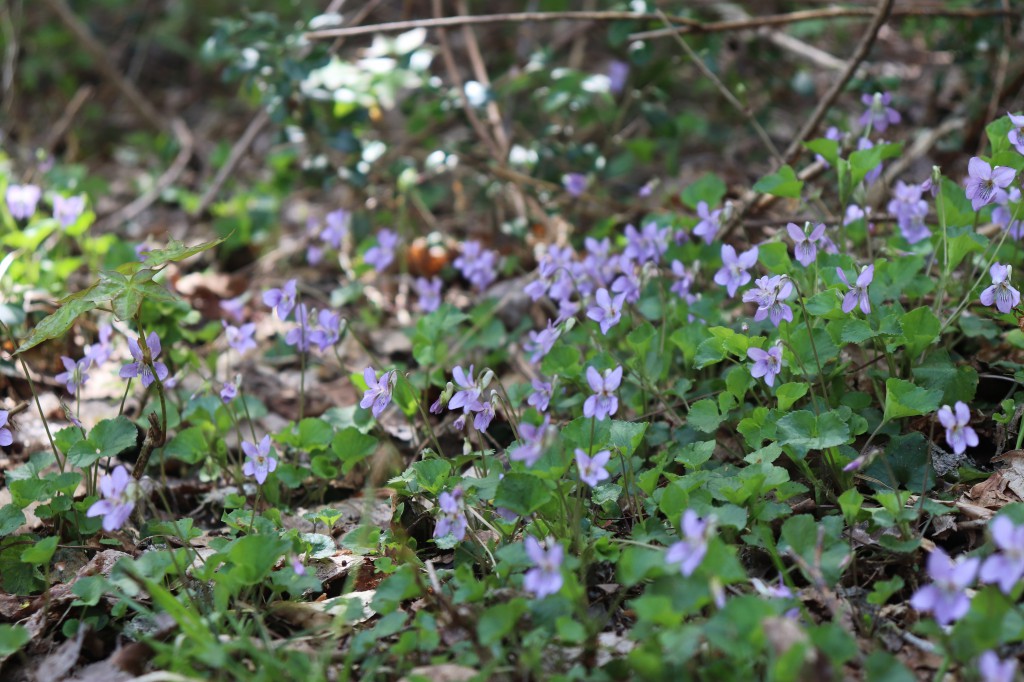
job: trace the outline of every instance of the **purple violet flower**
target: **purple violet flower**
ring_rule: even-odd
[[[285,343],[290,346],[295,346],[298,352],[303,353],[310,351],[311,341],[312,328],[310,324],[310,318],[316,316],[316,309],[310,311],[305,303],[300,303],[296,309],[296,326],[290,329],[285,336]]]
[[[399,241],[399,236],[391,230],[387,229],[382,229],[377,235],[377,245],[370,248],[366,251],[363,257],[364,262],[373,266],[377,272],[383,272],[393,262],[395,255],[395,250]]]
[[[66,198],[60,195],[54,195],[53,200],[53,213],[63,229],[65,229],[74,224],[82,214],[85,208],[85,195],[77,195]]]
[[[611,292],[623,296],[625,301],[629,303],[635,303],[640,299],[641,291],[641,282],[640,278],[633,270],[621,273],[613,282],[611,286]]]
[[[362,374],[367,387],[359,406],[365,409],[372,408],[373,418],[378,418],[391,402],[393,389],[397,376],[396,370],[385,371],[378,380],[375,370],[371,367],[367,367]]]
[[[245,294],[231,299],[224,299],[219,302],[219,306],[222,312],[236,322],[242,322],[244,318],[245,303],[247,298]]]
[[[524,350],[531,353],[530,362],[535,364],[542,360],[551,350],[554,344],[561,334],[561,330],[553,324],[553,321],[549,319],[546,328],[541,331],[529,331],[529,339],[524,345]]]
[[[1024,576],[1024,525],[1016,526],[1007,516],[997,516],[990,525],[990,532],[993,540],[999,551],[986,559],[981,566],[979,578],[983,583],[997,583],[1004,594],[1009,595],[1015,586]]]
[[[418,277],[414,283],[414,288],[418,296],[418,306],[423,313],[430,313],[436,310],[440,307],[442,298],[441,297],[443,282],[440,277],[435,276],[429,279],[422,277]]]
[[[931,236],[931,232],[923,222],[928,212],[928,203],[922,197],[925,190],[924,184],[908,184],[898,180],[893,190],[893,197],[888,204],[887,209],[890,213],[896,216],[898,225],[904,238],[912,245]]]
[[[341,314],[325,309],[318,312],[318,325],[309,335],[310,341],[318,347],[320,352],[324,352],[340,340]]]
[[[723,209],[718,209],[710,211],[707,202],[701,201],[697,203],[697,211],[698,215],[701,219],[693,230],[693,234],[703,238],[705,242],[710,245],[714,240],[721,226]]]
[[[781,346],[777,344],[769,347],[767,351],[754,347],[748,348],[747,354],[750,359],[754,360],[754,364],[750,369],[751,376],[755,378],[764,377],[765,383],[772,387],[776,376],[780,373],[783,362]]]
[[[474,422],[474,426],[478,431],[485,432],[489,427],[495,416],[495,403],[497,400],[496,392],[492,390],[490,400],[482,401],[478,400],[467,408],[475,413]]]
[[[236,384],[233,382],[224,382],[219,395],[222,401],[226,404],[231,402],[237,396],[238,390]]]
[[[1016,659],[1011,657],[1001,661],[995,651],[986,651],[981,654],[978,663],[978,670],[981,675],[982,682],[1014,682],[1016,679],[1016,674],[1018,663]]]
[[[817,253],[817,244],[825,234],[826,226],[820,222],[814,229],[809,231],[810,223],[807,223],[803,229],[793,223],[787,223],[787,229],[790,237],[793,241],[795,257],[804,267],[808,267],[815,260]]]
[[[248,459],[243,466],[243,475],[248,476],[254,476],[258,484],[264,484],[269,473],[276,470],[277,460],[272,454],[270,434],[263,437],[258,445],[248,441],[243,441],[241,445],[244,453]]]
[[[611,454],[609,450],[602,450],[590,456],[582,449],[576,448],[575,451],[576,461],[579,472],[580,480],[592,488],[596,487],[603,480],[610,478],[610,474],[607,470],[606,467],[610,460]]]
[[[484,387],[473,377],[474,365],[471,365],[467,373],[460,365],[453,368],[453,377],[455,386],[459,389],[451,398],[448,402],[448,408],[453,411],[460,408],[464,408],[477,402],[482,393]]]
[[[658,263],[661,257],[667,250],[671,232],[670,228],[661,228],[653,221],[645,224],[639,232],[632,224],[626,225],[625,232],[627,244],[623,252],[623,257],[630,261],[639,263],[652,262]]]
[[[1018,240],[1024,239],[1024,222],[1019,204],[1021,197],[1021,192],[1016,187],[1012,187],[1008,193],[1008,203],[1005,205],[1000,205],[993,209],[992,216],[993,222],[1001,226],[1006,231],[1011,238]]]
[[[884,132],[889,126],[899,124],[901,120],[900,114],[888,105],[891,103],[891,94],[887,92],[877,92],[872,95],[864,94],[860,97],[862,102],[868,108],[861,116],[859,120],[860,125],[866,128],[870,127],[880,133]]]
[[[666,563],[671,565],[678,564],[678,568],[683,576],[689,577],[698,567],[706,556],[708,538],[712,527],[709,519],[701,519],[694,510],[687,509],[682,516],[680,527],[684,538],[669,547],[666,554]]]
[[[108,324],[104,324],[99,327],[97,343],[86,346],[84,350],[85,357],[89,359],[92,365],[99,367],[108,360],[112,352],[112,346],[110,340],[113,330],[112,326]]]
[[[1021,298],[1020,292],[1010,284],[1012,273],[1012,266],[996,263],[991,264],[990,273],[993,283],[981,293],[980,300],[983,305],[990,306],[994,304],[1001,313],[1008,314],[1020,304]]]
[[[548,409],[553,390],[553,386],[551,382],[546,382],[541,378],[535,378],[531,380],[531,384],[534,390],[527,398],[527,403],[532,406],[540,412],[544,412]]]
[[[619,294],[612,298],[607,289],[601,288],[595,293],[595,303],[587,311],[587,317],[599,323],[603,336],[620,321],[622,308],[626,297],[625,293]]]
[[[607,67],[607,75],[609,79],[609,90],[614,94],[620,94],[625,88],[630,71],[630,67],[628,63],[620,60],[612,60]]]
[[[746,302],[753,302],[757,304],[758,308],[754,316],[754,321],[759,321],[769,318],[777,328],[782,320],[793,322],[792,310],[789,305],[781,302],[789,298],[793,291],[793,285],[788,276],[784,275],[777,275],[771,277],[765,276],[755,280],[755,288],[744,293],[742,300]]]
[[[697,272],[696,263],[693,269],[687,268],[679,260],[673,260],[671,267],[675,280],[670,287],[670,291],[674,293],[687,302],[691,304],[697,300],[697,296],[692,293],[691,289],[694,283]]]
[[[936,548],[929,556],[927,566],[928,573],[933,582],[917,590],[910,600],[910,604],[919,611],[932,613],[936,621],[943,626],[957,620],[966,614],[970,606],[970,598],[964,590],[973,582],[978,569],[979,558],[962,559],[955,562],[940,548]]]
[[[867,289],[873,280],[874,264],[862,268],[857,278],[855,284],[851,285],[841,267],[836,268],[840,280],[850,289],[844,296],[842,304],[842,311],[848,314],[859,304],[861,311],[866,315],[870,313],[870,302]]]
[[[17,220],[27,220],[35,213],[38,202],[41,197],[41,190],[38,186],[29,184],[22,185],[12,184],[7,187],[6,194],[6,202],[11,215]]]
[[[587,381],[594,394],[588,397],[584,404],[583,413],[586,418],[593,418],[600,421],[616,413],[618,406],[618,398],[614,393],[620,386],[623,374],[623,369],[621,365],[613,369],[607,369],[601,374],[593,366],[588,366],[586,371]]]
[[[453,265],[462,275],[468,281],[478,290],[485,290],[496,278],[498,256],[497,252],[484,248],[480,241],[472,240],[463,243],[461,255],[454,260]]]
[[[229,346],[241,354],[251,349],[255,349],[257,345],[253,337],[257,326],[253,323],[244,324],[239,327],[233,326],[222,320],[222,324]]]
[[[441,492],[438,498],[438,506],[441,513],[434,530],[433,537],[436,539],[446,537],[450,532],[458,542],[464,539],[468,524],[463,508],[463,489],[458,485],[450,492]]]
[[[320,234],[321,239],[335,250],[340,250],[344,236],[347,234],[349,224],[351,216],[349,212],[343,209],[338,209],[327,214],[325,218],[326,225]]]
[[[1016,172],[1013,168],[1004,166],[997,166],[993,169],[991,165],[978,157],[972,157],[969,162],[968,169],[969,177],[967,181],[966,196],[972,203],[972,208],[976,211],[990,203],[1005,203],[1008,199],[1006,189],[1014,179]]]
[[[979,439],[973,428],[969,426],[970,418],[970,409],[963,401],[957,401],[952,409],[947,405],[943,405],[937,412],[937,416],[941,424],[946,430],[946,441],[957,455],[964,453],[968,447],[976,447],[979,443]]]
[[[70,394],[75,395],[79,389],[89,380],[89,374],[85,371],[90,367],[91,361],[89,357],[84,357],[76,362],[72,358],[65,356],[61,356],[61,361],[66,371],[55,376],[55,380],[60,383],[65,383],[67,389]]]
[[[724,244],[721,249],[722,266],[714,276],[714,281],[721,286],[725,286],[729,297],[734,297],[740,287],[750,282],[751,278],[748,270],[756,265],[758,257],[758,247],[756,246],[738,255],[732,245]]]
[[[564,188],[572,197],[580,197],[586,189],[588,184],[588,180],[585,174],[577,173],[569,173],[562,176],[562,183]]]
[[[5,410],[0,410],[0,446],[5,447],[10,446],[13,442],[13,436],[11,431],[8,427],[9,411]]]
[[[127,339],[130,352],[135,362],[124,365],[119,372],[119,376],[124,379],[139,377],[143,386],[147,388],[155,381],[154,374],[162,382],[166,379],[169,373],[165,363],[156,360],[161,353],[161,344],[156,332],[152,332],[146,337],[145,342],[149,352],[148,356],[152,366],[146,362],[146,356],[141,348],[138,340],[130,338]]]
[[[280,320],[286,320],[296,305],[297,289],[297,279],[287,280],[281,288],[273,288],[268,290],[263,293],[262,299],[265,305],[275,309]]]
[[[544,421],[538,425],[534,425],[527,422],[522,422],[519,427],[521,438],[521,443],[509,452],[509,459],[513,461],[522,461],[528,467],[532,467],[542,455],[543,443],[545,437],[548,432],[550,423],[550,417],[546,415]]]
[[[524,577],[523,586],[526,591],[534,594],[536,598],[540,599],[560,591],[563,585],[563,578],[561,572],[561,566],[563,559],[563,547],[549,536],[545,542],[548,547],[547,551],[543,548],[537,539],[532,536],[526,536],[524,543],[526,552],[535,567],[527,571]]]
[[[105,531],[110,532],[121,528],[128,519],[134,509],[136,488],[124,466],[119,465],[109,474],[102,477],[99,482],[99,487],[102,497],[91,505],[86,513],[87,517],[103,516],[102,526]]]
[[[1024,154],[1024,115],[1016,115],[1007,113],[1013,127],[1008,133],[1008,139],[1019,153]]]

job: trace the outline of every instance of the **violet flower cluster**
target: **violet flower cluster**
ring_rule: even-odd
[[[440,514],[432,536],[436,539],[442,538],[451,533],[456,541],[463,541],[468,527],[468,523],[464,512],[463,489],[457,485],[451,492],[441,492],[438,498],[438,505]]]
[[[485,248],[479,241],[471,240],[465,242],[462,247],[462,253],[454,260],[453,265],[472,286],[478,290],[484,290],[497,279],[498,257],[497,252]]]

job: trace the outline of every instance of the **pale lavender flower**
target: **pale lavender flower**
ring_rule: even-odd
[[[219,306],[222,312],[236,322],[242,322],[244,319],[244,312],[247,296],[243,294],[242,296],[237,297],[230,299],[224,299],[219,302]]]
[[[910,600],[910,604],[919,611],[932,613],[936,621],[941,625],[946,625],[964,616],[970,608],[970,598],[964,590],[974,581],[978,568],[979,558],[962,559],[955,562],[940,548],[936,548],[929,556],[927,566],[928,573],[933,582],[917,590]]]
[[[993,209],[992,220],[1006,230],[1011,238],[1018,240],[1024,239],[1024,218],[1019,203],[1021,199],[1021,192],[1015,186],[1008,191],[1008,204],[1000,205]]]
[[[438,506],[440,510],[440,515],[433,534],[434,539],[446,537],[450,532],[458,542],[464,539],[468,524],[463,508],[463,489],[458,485],[450,492],[441,492],[438,498]]]
[[[324,251],[322,247],[310,244],[307,248],[306,255],[307,264],[311,266],[319,265],[322,262]]]
[[[236,384],[233,382],[224,382],[219,395],[222,401],[226,404],[231,402],[237,396],[238,390]]]
[[[474,365],[471,365],[468,371],[463,370],[461,366],[454,367],[452,371],[455,386],[459,389],[451,398],[448,403],[448,409],[454,410],[468,406],[478,401],[482,393],[484,387],[473,377]]]
[[[295,346],[297,351],[304,353],[310,350],[312,328],[310,324],[310,318],[316,316],[316,309],[310,311],[305,303],[300,303],[296,309],[296,326],[290,329],[285,336],[285,343],[290,346]]]
[[[291,566],[294,573],[301,576],[306,574],[306,568],[300,556],[294,556],[291,561]]]
[[[561,566],[563,559],[563,547],[549,536],[546,541],[547,551],[543,548],[536,538],[527,535],[524,542],[525,549],[527,554],[535,566],[524,575],[523,588],[539,599],[560,591],[563,585],[563,578],[561,572]]]
[[[535,364],[543,359],[551,350],[554,344],[561,334],[561,330],[553,324],[553,321],[549,319],[546,328],[541,331],[529,331],[529,339],[524,345],[524,351],[531,353],[530,362]]]
[[[992,538],[999,551],[986,559],[981,566],[979,578],[983,583],[997,583],[1002,591],[1008,596],[1024,575],[1024,525],[1017,526],[1005,516],[997,516],[989,526]]]
[[[993,283],[981,293],[980,300],[983,305],[990,306],[994,304],[1001,313],[1008,314],[1020,304],[1021,298],[1020,291],[1013,287],[1010,281],[1012,276],[1012,266],[996,262],[991,265],[990,272]]]
[[[474,419],[474,426],[478,431],[485,432],[488,428],[495,416],[495,402],[497,398],[494,391],[492,391],[491,400],[477,401],[468,407],[470,410],[476,413]]]
[[[609,64],[607,70],[607,75],[609,78],[609,89],[614,94],[618,94],[622,92],[626,85],[630,70],[629,63],[619,60],[612,60]]]
[[[264,292],[262,297],[264,304],[271,308],[275,309],[280,320],[286,320],[296,305],[297,289],[297,279],[287,280],[281,288],[273,288]]]
[[[695,281],[696,273],[696,266],[692,269],[685,267],[681,261],[673,260],[671,267],[675,280],[670,287],[670,291],[676,294],[688,303],[692,303],[698,299],[692,292],[691,289]]]
[[[582,449],[575,449],[576,462],[579,472],[579,476],[582,481],[592,488],[595,487],[602,481],[610,478],[610,474],[607,470],[606,467],[610,460],[611,454],[609,450],[602,450],[590,456]]]
[[[0,446],[6,447],[11,445],[13,442],[13,436],[11,431],[8,427],[9,411],[5,410],[0,410]]]
[[[981,676],[982,682],[1014,682],[1016,679],[1016,674],[1018,663],[1016,659],[1011,657],[1001,661],[995,651],[986,651],[981,654],[978,663],[978,670]]]
[[[346,235],[351,216],[349,212],[343,209],[338,209],[327,214],[325,218],[326,225],[320,234],[320,238],[326,243],[336,250],[340,250],[344,236]]]
[[[1024,115],[1016,115],[1007,113],[1013,127],[1011,129],[1008,134],[1008,139],[1019,153],[1024,154]]]
[[[65,371],[55,376],[57,382],[66,384],[66,388],[70,394],[75,395],[79,389],[89,380],[89,374],[85,371],[90,367],[91,361],[89,357],[84,357],[76,362],[72,358],[65,356],[61,356],[61,360],[64,367]]]
[[[233,326],[222,320],[222,324],[229,346],[241,354],[258,347],[253,337],[257,326],[253,323],[244,324],[239,327]]]
[[[970,409],[963,401],[957,401],[952,409],[948,405],[944,405],[937,411],[937,416],[941,424],[946,430],[946,441],[957,455],[964,453],[968,447],[976,447],[979,443],[978,435],[970,425]]]
[[[740,287],[750,282],[751,278],[748,270],[756,265],[758,257],[758,247],[756,246],[738,255],[733,246],[726,244],[721,247],[722,266],[714,276],[714,281],[721,286],[725,286],[729,297],[734,297]]]
[[[270,434],[263,437],[258,445],[248,441],[243,441],[241,445],[247,460],[243,466],[243,475],[248,476],[254,476],[258,484],[264,484],[269,474],[277,469],[277,460],[272,454]]]
[[[836,268],[840,280],[850,289],[844,296],[842,304],[842,311],[848,314],[859,304],[861,311],[865,314],[870,314],[870,301],[867,289],[873,280],[874,270],[874,263],[861,269],[855,283],[851,285],[841,267]]]
[[[583,413],[586,418],[594,418],[600,421],[616,413],[618,406],[618,399],[614,392],[620,387],[624,369],[620,365],[614,369],[607,369],[601,374],[593,366],[588,366],[586,373],[588,383],[594,394],[588,397],[584,404]]]
[[[1014,179],[1016,172],[1013,168],[1004,166],[997,166],[993,169],[991,165],[978,157],[971,157],[968,167],[969,177],[967,181],[966,196],[972,203],[972,208],[976,211],[990,203],[1005,203],[1008,198],[1006,189]]]
[[[534,391],[527,397],[527,403],[532,406],[540,412],[544,412],[548,409],[553,390],[553,386],[551,382],[546,382],[541,378],[535,378],[530,381]]]
[[[790,237],[794,243],[794,251],[797,261],[807,268],[816,259],[817,251],[817,244],[825,234],[826,226],[820,222],[813,230],[809,230],[811,223],[807,223],[803,229],[793,223],[787,223],[787,229]]]
[[[11,215],[17,220],[27,220],[35,213],[38,202],[41,197],[41,190],[38,186],[29,184],[22,185],[12,184],[7,187],[6,194],[6,202]]]
[[[595,293],[595,303],[587,311],[587,317],[599,323],[603,336],[620,321],[622,308],[625,301],[625,294],[619,294],[612,298],[607,289],[601,288]]]
[[[454,267],[459,270],[463,277],[479,290],[483,290],[497,278],[498,253],[492,250],[485,249],[479,241],[472,240],[464,243],[462,247],[462,254],[453,261]]]
[[[337,343],[340,339],[341,317],[340,313],[325,309],[318,312],[318,325],[309,335],[310,341],[318,347],[321,352],[325,352],[329,348]]]
[[[443,283],[440,277],[435,276],[429,279],[422,277],[418,277],[414,283],[414,287],[418,296],[418,306],[423,313],[430,313],[438,309],[441,304],[441,295]]]
[[[901,116],[896,110],[889,106],[891,102],[891,94],[887,92],[877,92],[873,95],[863,94],[861,98],[862,103],[868,108],[860,117],[859,122],[861,126],[870,127],[880,133],[885,131],[889,126],[898,124],[901,120]]]
[[[85,357],[89,359],[93,365],[98,367],[105,363],[109,358],[112,352],[112,346],[110,340],[113,330],[112,326],[108,324],[102,324],[98,330],[98,338],[97,342],[86,346],[84,350]]]
[[[887,208],[889,212],[897,217],[897,222],[902,234],[909,244],[914,244],[927,238],[932,234],[923,221],[928,212],[928,203],[922,198],[925,188],[923,184],[908,184],[898,180],[893,190],[893,197],[888,204]]]
[[[562,183],[564,188],[572,197],[580,197],[586,189],[588,184],[587,178],[584,174],[578,173],[569,173],[562,176]]]
[[[884,164],[881,161],[876,167],[868,172],[865,176],[864,181],[866,185],[870,185],[874,183],[882,173]],[[873,148],[876,145],[871,140],[865,137],[861,137],[858,141],[858,151],[862,151]],[[878,144],[883,144],[885,140],[880,140]]]
[[[150,254],[155,248],[151,245],[144,242],[139,244],[134,247],[134,251],[139,262],[145,262]]]
[[[641,293],[641,281],[639,276],[632,269],[619,275],[613,282],[611,286],[611,292],[623,296],[625,301],[629,303],[635,303],[639,300]]]
[[[777,328],[783,319],[792,322],[793,318],[792,310],[789,305],[782,302],[789,298],[793,291],[792,281],[785,275],[777,275],[771,277],[765,276],[755,280],[755,288],[744,293],[743,302],[754,302],[759,306],[753,317],[756,322],[769,318]]]
[[[53,214],[63,228],[67,228],[75,223],[84,211],[85,207],[85,195],[79,195],[68,197],[64,197],[61,195],[54,195],[53,200]]]
[[[524,421],[520,424],[519,429],[521,437],[521,443],[509,452],[509,459],[513,461],[522,461],[528,467],[532,467],[542,455],[543,441],[549,429],[550,417],[546,415],[544,421],[537,426]]]
[[[392,400],[392,394],[397,375],[395,370],[386,371],[378,378],[373,367],[367,367],[362,374],[367,387],[359,406],[365,409],[372,407],[372,413],[375,418],[379,418],[380,414],[385,410]]]
[[[146,363],[145,357],[138,340],[130,338],[127,339],[130,352],[135,362],[123,366],[118,375],[124,379],[139,377],[143,386],[147,388],[155,381],[154,374],[161,382],[168,378],[169,370],[163,362],[157,361],[157,357],[161,354],[161,343],[155,331],[151,332],[145,339],[149,352],[149,356],[152,366]]]
[[[136,488],[124,466],[119,465],[109,474],[102,477],[99,482],[99,487],[102,498],[93,503],[86,513],[87,517],[103,516],[102,526],[105,531],[110,532],[121,528],[128,519],[134,509]]]
[[[666,554],[666,562],[671,565],[676,564],[682,575],[688,577],[698,568],[706,555],[708,538],[711,530],[710,519],[701,519],[694,510],[687,509],[681,517],[681,528],[683,539],[671,545]]]
[[[693,230],[693,234],[697,236],[702,237],[707,244],[711,244],[714,240],[721,226],[723,209],[718,209],[710,211],[707,202],[701,201],[697,205],[697,211],[698,215],[701,219]]]
[[[749,358],[754,361],[754,365],[750,369],[751,376],[755,378],[764,377],[765,382],[768,386],[772,386],[776,376],[780,373],[783,362],[782,353],[782,348],[778,345],[772,345],[767,351],[754,347],[748,348],[747,353]]]
[[[627,243],[622,255],[625,259],[642,264],[649,261],[657,263],[667,250],[671,232],[670,228],[661,228],[654,222],[648,222],[638,231],[632,224],[626,225],[625,232]]]
[[[399,236],[391,230],[387,229],[382,229],[377,235],[377,244],[366,251],[363,258],[364,262],[373,266],[377,272],[383,272],[393,262],[395,255],[395,250],[399,241]]]

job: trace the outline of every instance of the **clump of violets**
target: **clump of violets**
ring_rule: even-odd
[[[575,452],[576,461],[579,472],[580,479],[585,483],[592,488],[595,487],[602,481],[610,478],[610,474],[606,468],[611,458],[611,454],[609,450],[602,450],[591,456],[587,454],[584,450],[577,448]]]
[[[258,445],[248,441],[242,441],[242,449],[248,460],[243,464],[243,474],[247,476],[253,476],[260,485],[264,484],[269,474],[277,468],[277,459],[273,456],[270,435],[266,434],[261,440]]]
[[[524,542],[526,553],[534,565],[524,576],[524,589],[539,599],[560,591],[563,585],[563,578],[561,572],[561,567],[564,552],[562,546],[549,536],[544,543],[549,547],[545,550],[539,541],[532,536],[527,536]]]
[[[666,563],[676,566],[682,575],[688,577],[697,569],[705,557],[708,546],[708,538],[712,529],[711,519],[701,519],[694,510],[687,509],[682,516],[680,528],[682,533],[683,539],[671,545],[668,549],[666,555]]]
[[[11,215],[17,220],[28,220],[35,213],[37,205],[41,197],[41,188],[31,184],[20,185],[12,184],[7,187],[5,195],[6,202]]]
[[[956,454],[961,454],[966,451],[967,447],[974,447],[978,445],[979,441],[977,434],[969,424],[970,420],[970,409],[963,401],[957,401],[953,409],[948,405],[944,405],[938,410],[937,415],[940,422],[946,430],[946,441]]]
[[[480,241],[472,240],[463,243],[462,252],[453,262],[454,267],[478,290],[483,290],[497,278],[498,256],[497,252],[484,248]]]
[[[662,255],[667,251],[671,232],[670,228],[660,228],[656,222],[648,222],[638,231],[632,224],[626,225],[625,232],[627,244],[621,256],[628,262],[642,264],[648,262],[658,263]]]
[[[778,343],[765,350],[754,347],[748,348],[747,355],[754,363],[750,369],[751,376],[755,378],[763,377],[765,382],[769,387],[773,386],[775,378],[781,371],[783,362],[782,349]]]
[[[10,446],[13,442],[13,436],[11,431],[8,427],[9,415],[9,411],[5,410],[0,410],[0,446],[5,447]]]
[[[363,375],[367,388],[360,403],[360,407],[371,410],[374,417],[378,418],[391,402],[393,389],[397,376],[396,370],[386,371],[378,378],[375,370],[371,367],[367,367],[364,371]]]
[[[573,197],[578,197],[582,195],[586,189],[588,184],[587,178],[584,174],[578,173],[569,173],[562,176],[562,184],[566,191]]]
[[[721,247],[722,266],[715,274],[714,281],[721,286],[725,287],[730,298],[734,297],[739,288],[750,282],[752,278],[748,270],[756,265],[758,257],[758,247],[755,246],[739,255],[733,246],[726,244]]]
[[[257,326],[253,323],[248,323],[237,327],[222,320],[222,324],[227,341],[229,346],[235,350],[242,356],[249,350],[255,349],[257,345],[253,337]]]
[[[959,619],[969,611],[971,597],[965,591],[968,586],[972,584],[978,571],[979,558],[963,558],[955,562],[940,548],[935,548],[928,557],[927,570],[932,583],[918,589],[911,598],[910,603],[917,611],[930,612],[940,625],[946,625]]]
[[[1012,167],[998,166],[994,168],[987,162],[978,157],[971,157],[968,166],[968,176],[966,191],[966,197],[972,201],[972,207],[975,211],[991,203],[1005,203],[1008,198],[1006,189],[1014,179],[1016,172]]]
[[[825,233],[826,227],[822,222],[812,229],[809,222],[802,228],[793,223],[787,223],[787,230],[794,244],[794,251],[797,261],[806,267],[815,261],[817,253],[817,245]]]
[[[793,316],[791,307],[784,302],[792,294],[794,287],[788,276],[784,275],[777,275],[771,277],[765,276],[755,280],[755,287],[744,293],[742,300],[746,302],[754,302],[758,307],[754,316],[755,322],[769,318],[776,328],[784,320],[792,322]]]
[[[982,682],[1013,682],[1017,679],[1016,674],[1018,662],[1015,658],[1008,658],[1002,661],[994,651],[986,651],[979,656],[978,666],[978,670],[981,675]]]
[[[888,204],[887,210],[897,218],[897,223],[904,238],[912,245],[930,237],[931,232],[925,224],[924,220],[928,212],[928,203],[922,198],[927,182],[922,184],[908,184],[898,180],[893,190],[893,197]]]
[[[441,295],[443,282],[440,277],[435,276],[429,279],[422,277],[418,277],[414,282],[414,288],[418,297],[417,305],[423,313],[430,313],[438,309],[441,304]]]
[[[395,255],[395,251],[399,241],[399,235],[390,229],[382,229],[377,235],[377,244],[366,251],[363,257],[364,262],[373,266],[377,272],[383,272],[394,261]]]
[[[1024,576],[1024,525],[1017,526],[1005,516],[997,516],[990,525],[990,532],[993,540],[999,551],[985,559],[980,569],[979,579],[985,583],[996,583],[1004,594],[1009,595],[1015,586]]]
[[[593,418],[599,421],[614,415],[618,407],[618,399],[615,393],[620,386],[623,374],[622,366],[600,372],[592,366],[588,366],[586,373],[588,384],[594,393],[586,399],[583,409],[583,413],[586,418]]]
[[[850,284],[841,267],[836,268],[839,279],[850,289],[844,296],[842,303],[842,312],[849,314],[858,304],[862,312],[866,315],[871,312],[868,287],[873,280],[874,270],[874,264],[862,268],[856,279],[854,284]]]
[[[64,383],[69,393],[75,396],[78,391],[88,380],[90,376],[86,370],[91,366],[91,361],[89,357],[83,357],[76,362],[72,358],[62,355],[61,360],[64,367],[65,371],[55,376],[55,380],[60,383]]]
[[[879,132],[883,132],[891,125],[899,124],[901,120],[900,114],[890,106],[891,102],[891,94],[887,92],[877,92],[873,94],[863,94],[860,99],[867,108],[860,117],[859,124],[865,128],[869,127]]]
[[[990,268],[990,274],[992,278],[992,284],[981,293],[980,300],[983,305],[988,306],[994,305],[1002,314],[1009,314],[1014,308],[1020,304],[1021,298],[1020,292],[1011,285],[1012,266],[995,262]]]
[[[620,321],[622,309],[625,302],[626,293],[618,294],[613,298],[607,289],[601,288],[596,291],[594,304],[587,311],[587,317],[599,323],[603,336]]]
[[[93,503],[86,513],[87,517],[103,516],[102,526],[105,531],[110,532],[121,528],[128,519],[135,507],[135,487],[128,472],[124,466],[119,465],[109,474],[103,476],[99,482],[99,487],[102,498]]]
[[[296,305],[297,291],[297,279],[292,279],[285,282],[281,288],[273,288],[268,290],[263,293],[263,301],[266,306],[274,308],[280,320],[286,320]]]
[[[432,536],[436,539],[442,538],[451,533],[457,541],[462,541],[465,536],[468,524],[463,508],[463,489],[457,485],[451,492],[441,492],[438,498],[438,505],[440,514]]]
[[[84,211],[85,207],[85,195],[77,195],[69,197],[65,197],[61,195],[54,195],[53,200],[53,212],[54,218],[58,220],[62,228],[67,228],[75,223]]]
[[[549,430],[550,422],[550,416],[546,416],[541,424],[535,425],[525,421],[520,424],[519,429],[521,437],[521,444],[509,451],[509,459],[513,461],[522,461],[527,467],[531,467],[538,461],[542,454],[544,440]]]
[[[161,353],[161,342],[156,332],[152,332],[144,339],[149,353],[144,353],[137,339],[128,338],[128,344],[130,352],[135,362],[124,365],[119,372],[119,376],[124,379],[138,377],[144,387],[148,388],[157,378],[162,382],[167,379],[169,372],[167,366],[157,359]]]

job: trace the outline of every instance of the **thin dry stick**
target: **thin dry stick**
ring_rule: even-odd
[[[489,88],[491,84],[487,70],[473,28],[469,26],[462,26],[467,51],[475,77],[483,85]],[[497,103],[492,99],[486,103],[486,111],[493,130],[493,138],[502,153],[502,162],[506,159],[510,148],[510,142],[505,130],[503,118]],[[467,14],[466,0],[457,0],[458,10],[463,14]]]
[[[51,153],[62,138],[82,107],[92,95],[94,91],[92,87],[88,85],[83,85],[76,92],[66,107],[61,117],[53,126],[43,146],[47,153]]]
[[[781,154],[764,129],[750,110],[739,101],[721,80],[692,49],[682,36],[677,33],[673,33],[677,42],[704,76],[713,83],[723,97],[744,117],[753,128],[763,144],[780,166],[784,163]],[[667,18],[660,12],[666,24],[670,23]]]

